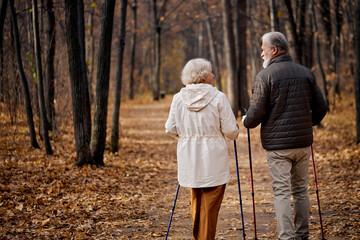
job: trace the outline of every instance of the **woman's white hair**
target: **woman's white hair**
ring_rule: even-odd
[[[212,67],[210,61],[207,60],[202,58],[195,58],[187,62],[182,71],[181,78],[181,80],[184,85],[200,83],[204,81],[204,75],[207,73],[211,72]]]

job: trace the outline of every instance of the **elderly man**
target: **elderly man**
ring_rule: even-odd
[[[274,195],[274,204],[277,221],[278,239],[309,239],[309,198],[307,190],[308,182],[308,166],[310,155],[310,147],[313,141],[313,134],[312,127],[320,123],[328,110],[328,106],[316,82],[315,77],[310,69],[293,62],[288,52],[288,43],[284,35],[279,32],[270,32],[263,35],[262,40],[262,57],[264,61],[263,65],[264,69],[256,75],[252,90],[252,96],[247,114],[243,119],[243,123],[246,128],[253,128],[261,124],[261,139],[263,147],[267,150],[268,167],[271,176]],[[290,199],[293,195],[294,215],[293,219]]]

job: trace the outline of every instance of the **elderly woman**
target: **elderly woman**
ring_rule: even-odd
[[[182,88],[180,92],[174,95],[168,119],[165,125],[166,133],[178,138],[177,150],[178,172],[179,185],[190,188],[191,194],[191,212],[193,224],[193,235],[194,239],[214,239],[215,237],[218,214],[225,190],[225,185],[230,179],[227,143],[225,137],[235,140],[240,132],[230,105],[224,93],[220,92],[214,85],[214,77],[212,70],[211,63],[204,59],[197,58],[189,61],[182,70],[181,80],[186,87]]]

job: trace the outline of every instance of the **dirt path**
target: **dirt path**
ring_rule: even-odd
[[[104,156],[105,167],[98,168],[89,166],[81,168],[75,167],[76,158],[72,122],[65,124],[54,138],[53,145],[54,155],[46,156],[42,150],[28,149],[28,138],[26,121],[22,121],[12,128],[6,118],[0,118],[0,175],[0,239],[164,239],[175,195],[177,184],[176,140],[166,135],[164,129],[172,97],[167,97],[157,103],[122,103],[120,120],[121,128],[120,151],[111,155],[107,150]],[[318,169],[327,182],[320,182],[320,187],[324,190],[322,201],[327,199],[326,208],[323,212],[327,230],[341,237],[328,236],[327,240],[334,239],[359,239],[358,220],[359,172],[355,160],[346,165],[322,159]],[[261,146],[258,128],[251,131],[251,141],[256,209],[257,233],[258,239],[276,239],[276,224],[273,203],[273,198],[265,153]],[[217,232],[217,239],[242,239],[241,219],[237,187],[233,142],[229,141],[231,180],[227,186],[219,217]],[[243,206],[247,239],[254,239],[251,191],[246,128],[241,127],[237,145]],[[169,239],[191,239],[192,226],[189,205],[189,190],[181,187],[171,228]],[[311,205],[310,231],[311,239],[321,239],[315,193],[311,179],[309,189]],[[351,183],[347,181],[349,171],[353,171]],[[351,196],[345,194],[347,189],[354,189]],[[332,191],[337,186],[338,195]],[[333,200],[326,196],[337,196]],[[311,167],[309,171],[312,179]]]
[[[147,149],[152,149],[155,153],[147,152],[145,158],[151,162],[155,159],[160,159],[158,163],[158,170],[151,182],[154,187],[153,196],[150,201],[141,202],[149,207],[145,212],[150,216],[151,226],[148,230],[139,229],[138,235],[147,234],[153,238],[160,239],[164,238],[176,191],[177,182],[176,147],[176,140],[169,137],[164,133],[164,125],[167,118],[171,100],[170,96],[156,104],[146,104],[135,107],[124,108],[121,121],[124,132],[123,144],[134,141],[140,144],[147,145]],[[250,130],[252,155],[256,213],[257,235],[259,239],[276,239],[276,222],[273,204],[273,197],[266,159],[266,153],[260,144],[259,128]],[[241,219],[237,183],[233,142],[228,140],[230,158],[231,180],[227,185],[226,191],[220,212],[217,231],[217,239],[242,239]],[[245,224],[247,239],[254,238],[253,214],[251,192],[247,137],[247,132],[245,128],[241,127],[237,143],[239,167]],[[191,239],[191,220],[189,206],[189,190],[181,187],[179,194],[169,236],[169,239]],[[313,224],[310,230],[313,239],[320,239],[320,234],[318,221],[316,196],[311,190],[312,186],[309,186],[310,198],[312,210],[310,220]],[[128,237],[133,238],[133,234],[129,233]],[[142,116],[139,120],[138,116]]]
[[[146,212],[153,220],[153,237],[159,236],[160,240],[166,230],[176,190],[177,183],[176,140],[164,134],[164,125],[167,118],[172,97],[168,97],[156,104],[146,104],[135,107],[123,107],[121,121],[123,132],[122,145],[133,144],[146,145],[146,149],[152,149],[157,152],[146,154],[149,159],[143,160],[153,162],[152,157],[159,160],[158,164],[161,169],[152,180],[155,187],[154,197],[151,202],[144,202],[143,204],[151,206]],[[252,135],[253,167],[256,207],[257,227],[258,237],[271,236],[271,232],[275,229],[271,187],[269,183],[270,177],[267,170],[264,151],[259,144],[258,129],[250,131]],[[233,142],[229,141],[231,180],[228,184],[220,212],[217,235],[218,239],[239,239],[242,235],[240,209],[237,185],[237,180]],[[247,138],[246,128],[241,128],[240,136],[237,140],[238,157],[246,235],[250,238],[254,236],[252,206]],[[191,222],[189,206],[189,190],[181,187],[171,228],[169,239],[191,239]]]

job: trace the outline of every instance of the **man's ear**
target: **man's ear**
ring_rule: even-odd
[[[279,52],[279,50],[277,46],[273,46],[271,50],[273,54],[273,55],[277,55]]]

